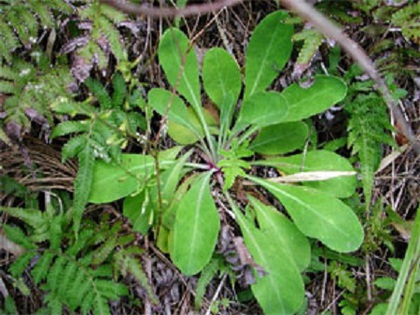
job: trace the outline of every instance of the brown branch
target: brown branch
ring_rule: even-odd
[[[189,5],[184,8],[162,7],[155,7],[148,5],[136,5],[129,2],[118,0],[100,0],[101,3],[106,4],[128,14],[141,15],[152,17],[156,17],[160,18],[167,17],[178,17],[182,16],[185,17],[207,13],[220,10],[225,7],[228,7],[236,5],[242,2],[244,0],[221,0],[219,1],[193,5]]]
[[[344,33],[339,27],[334,24],[326,17],[305,1],[303,0],[279,0],[283,5],[290,9],[309,22],[322,33],[326,36],[336,41],[362,68],[375,82],[395,122],[401,129],[402,134],[407,138],[416,153],[420,156],[420,143],[417,139],[411,127],[406,121],[400,108],[395,103],[390,92],[383,79],[377,70],[374,64],[361,47]]]

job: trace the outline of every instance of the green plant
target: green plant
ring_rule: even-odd
[[[146,124],[144,116],[139,112],[135,111],[136,108],[144,109],[144,102],[141,96],[141,91],[130,85],[129,89],[120,72],[116,72],[112,81],[113,92],[111,96],[100,82],[90,79],[86,84],[95,97],[99,104],[99,108],[92,106],[92,98],[88,98],[83,102],[76,102],[63,98],[53,104],[52,108],[56,113],[87,118],[80,120],[70,120],[59,123],[54,129],[51,135],[53,139],[60,136],[75,134],[63,147],[62,152],[63,160],[77,156],[79,161],[79,168],[75,183],[75,192],[73,206],[73,216],[75,232],[78,232],[80,222],[87,203],[93,176],[94,159],[98,157],[108,162],[112,160],[121,162],[121,149],[126,147],[130,137],[137,137],[139,130],[145,130]]]
[[[349,197],[355,192],[356,180],[352,167],[347,160],[331,152],[317,150],[286,156],[280,156],[303,148],[308,135],[307,126],[302,120],[325,110],[345,97],[347,88],[341,79],[330,76],[316,76],[313,83],[306,88],[294,83],[282,92],[266,91],[288,60],[291,55],[293,27],[280,22],[288,15],[281,11],[268,15],[254,30],[246,54],[243,100],[239,100],[242,88],[242,79],[238,65],[231,55],[221,48],[210,49],[203,58],[202,77],[204,90],[219,111],[216,118],[202,106],[197,59],[193,48],[187,37],[177,28],[169,28],[160,39],[158,54],[160,63],[173,90],[154,88],[148,92],[148,104],[163,117],[164,130],[180,145],[192,145],[194,148],[175,161],[179,146],[158,156],[125,154],[121,156],[122,164],[95,161],[92,186],[89,201],[96,203],[108,202],[125,197],[123,209],[137,231],[145,234],[151,226],[162,251],[168,251],[173,261],[185,275],[193,275],[203,270],[212,258],[220,227],[219,213],[212,196],[217,193],[230,207],[254,262],[256,282],[251,286],[253,293],[266,314],[291,314],[299,310],[304,300],[304,286],[301,274],[309,264],[310,252],[308,237],[316,239],[335,251],[348,252],[356,250],[363,240],[363,231],[354,211],[338,199]],[[249,204],[243,213],[235,199],[235,182],[244,187],[257,185],[267,190],[284,206],[292,221],[271,205],[267,205],[248,195]],[[267,179],[258,176],[258,170],[268,166],[276,169],[285,176]],[[187,162],[193,151],[202,159],[201,163]],[[235,112],[237,103],[241,103],[239,113]]]
[[[349,116],[348,129],[349,132],[347,141],[348,147],[352,147],[352,154],[358,156],[360,163],[360,168],[366,207],[369,207],[370,203],[374,180],[374,175],[379,166],[382,157],[383,143],[394,147],[395,143],[391,135],[392,128],[385,104],[379,95],[371,90],[374,84],[371,80],[353,82],[350,86],[348,97],[344,101],[345,109]],[[346,79],[351,82],[353,78],[362,72],[354,65],[346,75]],[[395,90],[395,86],[393,89],[396,97],[401,97],[401,92]]]
[[[22,0],[6,0],[2,2],[0,24],[0,64],[5,60],[10,63],[13,59],[13,52],[22,46],[27,47],[35,46],[38,41],[38,36],[41,29],[47,30],[50,29],[54,30],[57,26],[56,13],[65,14],[71,14],[72,10],[71,6],[67,2],[60,0],[54,0],[46,2],[41,0],[28,1]]]
[[[71,210],[64,212],[55,210],[52,204],[48,204],[45,212],[34,209],[12,208],[1,207],[0,210],[16,218],[25,223],[26,233],[19,227],[9,224],[3,225],[3,230],[8,240],[21,246],[25,251],[9,267],[10,274],[17,282],[22,277],[24,272],[28,270],[34,284],[47,294],[43,302],[43,308],[38,310],[38,314],[61,314],[64,306],[72,311],[79,310],[85,315],[91,311],[95,314],[110,314],[108,301],[115,301],[129,294],[127,287],[118,279],[131,274],[136,281],[145,288],[152,301],[157,303],[139,260],[139,255],[143,252],[140,248],[133,244],[135,239],[134,234],[124,230],[121,221],[111,224],[109,215],[104,215],[99,223],[85,219],[84,229],[75,237],[72,232]],[[47,242],[49,246],[41,246]]]
[[[15,132],[9,132],[9,136],[21,140],[21,129],[26,130],[30,128],[32,119],[33,120],[47,129],[53,122],[53,116],[48,107],[52,103],[59,99],[72,97],[72,93],[68,92],[68,87],[73,81],[71,75],[66,66],[59,63],[52,67],[49,58],[41,51],[34,51],[31,57],[31,62],[27,62],[17,58],[13,59],[11,66],[0,66],[0,94],[6,95],[3,105],[3,109],[5,113],[5,119],[0,121],[0,126],[9,124],[14,126]]]

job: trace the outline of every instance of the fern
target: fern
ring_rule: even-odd
[[[48,1],[42,0],[10,0],[8,1],[2,1],[2,5],[0,19],[0,65],[4,59],[8,62],[12,62],[14,51],[22,46],[29,47],[35,44],[38,40],[38,34],[40,30],[51,28],[55,29],[57,21],[55,17],[56,13],[65,14],[71,14],[72,10],[71,6],[66,1],[58,0],[52,0]]]
[[[309,64],[311,60],[321,45],[323,41],[323,35],[314,29],[304,29],[293,36],[293,41],[304,41],[299,53],[297,60],[297,65],[304,65]]]
[[[99,157],[107,161],[115,160],[118,161],[121,153],[121,149],[125,147],[128,141],[129,137],[136,137],[137,131],[146,129],[146,122],[144,116],[137,112],[133,111],[126,111],[130,108],[137,107],[133,102],[137,102],[139,97],[133,98],[137,91],[129,93],[126,84],[120,73],[116,73],[112,81],[113,91],[111,96],[105,87],[98,81],[91,79],[87,80],[86,84],[99,104],[99,108],[91,106],[92,99],[90,98],[82,103],[65,101],[55,103],[51,108],[58,113],[74,116],[78,115],[87,116],[87,118],[82,120],[76,121],[75,120],[62,122],[55,127],[52,133],[52,138],[76,133],[77,135],[69,140],[63,148],[62,154],[64,162],[67,158],[78,156],[87,147],[91,147],[95,157]]]
[[[86,1],[88,5],[78,8],[79,22],[77,26],[80,32],[71,40],[65,44],[61,51],[64,53],[73,53],[73,58],[72,73],[79,82],[84,82],[89,76],[89,72],[96,64],[101,70],[106,71],[110,58],[111,53],[115,58],[118,65],[128,63],[128,58],[126,50],[123,43],[123,39],[116,25],[126,20],[126,15],[107,6],[102,5],[97,1]]]
[[[35,65],[18,59],[14,59],[11,66],[0,66],[0,93],[9,95],[5,99],[3,106],[6,114],[6,122],[12,121],[24,128],[29,128],[32,119],[42,125],[49,125],[53,123],[53,118],[48,106],[60,98],[70,98],[71,94],[67,89],[73,80],[67,68],[59,66],[53,67],[45,60],[38,60]],[[45,59],[47,56],[40,54],[40,59]]]
[[[346,110],[350,117],[348,125],[348,147],[352,147],[352,154],[357,154],[360,161],[360,167],[362,178],[362,182],[366,205],[370,204],[374,179],[374,174],[378,167],[382,157],[382,144],[394,145],[390,132],[393,128],[389,121],[388,115],[383,101],[377,94],[371,93],[372,94],[358,96],[353,102],[346,106]]]
[[[195,306],[196,310],[200,309],[203,298],[206,291],[207,286],[216,274],[220,269],[220,265],[221,263],[220,259],[216,258],[213,258],[209,263],[202,271],[199,279],[198,280],[196,287],[195,302]]]
[[[412,40],[418,44],[420,43],[420,4],[414,4],[408,5],[400,9],[392,15],[391,21],[394,26],[401,28],[402,33],[407,39]]]
[[[39,309],[38,313],[62,314],[64,306],[72,312],[79,311],[84,314],[91,312],[95,314],[110,314],[109,301],[115,301],[128,294],[128,288],[118,280],[120,275],[124,277],[130,274],[145,288],[153,303],[158,303],[141,265],[138,260],[142,250],[132,245],[135,235],[124,233],[121,221],[109,226],[109,216],[104,215],[99,225],[93,221],[85,220],[85,227],[79,234],[77,238],[70,233],[73,226],[70,221],[65,219],[66,214],[54,214],[47,230],[48,237],[42,242],[34,241],[33,235],[45,230],[44,226],[40,222],[46,222],[55,211],[49,205],[46,211],[30,210],[28,215],[24,214],[26,209],[2,207],[0,210],[23,221],[28,224],[28,236],[20,228],[4,225],[5,236],[26,248],[26,252],[17,258],[9,267],[10,274],[15,278],[21,278],[25,271],[29,271],[35,285],[39,286],[45,293],[43,308]],[[45,240],[49,242],[49,246],[41,250],[40,245],[45,244]]]

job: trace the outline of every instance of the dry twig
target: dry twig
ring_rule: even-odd
[[[126,13],[138,15],[143,15],[151,17],[157,17],[161,18],[166,17],[185,17],[207,13],[217,11],[225,7],[233,6],[242,2],[244,0],[223,0],[212,2],[205,3],[201,4],[189,5],[183,8],[163,7],[152,7],[148,5],[136,5],[128,2],[124,2],[120,0],[99,0],[103,3],[109,5]]]

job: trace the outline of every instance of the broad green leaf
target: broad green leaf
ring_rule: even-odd
[[[210,260],[215,247],[220,227],[218,212],[211,195],[209,182],[212,174],[210,171],[201,175],[192,182],[190,189],[181,199],[176,210],[176,217],[173,232],[173,239],[171,247],[171,257],[174,262],[185,275],[193,275],[201,271]]]
[[[79,162],[78,167],[78,172],[75,180],[74,187],[74,198],[72,210],[74,223],[73,227],[76,234],[78,233],[81,219],[85,209],[86,204],[88,203],[91,190],[93,190],[94,170],[94,166],[95,160],[94,153],[92,147],[88,144],[78,155],[78,160]]]
[[[163,35],[160,41],[158,50],[159,62],[163,69],[170,84],[182,95],[187,99],[194,108],[196,110],[201,107],[201,103],[199,77],[197,58],[194,49],[190,45],[189,41],[185,34],[178,29],[174,28],[169,28]]]
[[[179,144],[183,145],[192,144],[196,142],[203,137],[203,132],[200,124],[197,117],[192,108],[187,108],[187,116],[185,116],[185,120],[188,120],[193,127],[197,129],[201,133],[198,135],[182,125],[170,120],[168,124],[168,132],[169,136]],[[204,118],[211,134],[218,134],[218,128],[217,124],[215,120],[208,111],[204,110],[203,111]]]
[[[186,133],[190,138],[195,136],[196,140],[194,142],[198,139],[203,137],[203,132],[199,122],[196,116],[192,111],[188,109],[184,103],[179,97],[168,91],[160,88],[156,88],[149,91],[148,96],[149,103],[159,114],[163,116],[167,115],[169,120],[172,125],[176,125],[177,124],[182,126],[184,130],[184,134]],[[187,143],[193,143],[192,141]]]
[[[289,153],[304,146],[308,136],[308,126],[302,122],[291,122],[289,123],[279,124],[263,128],[256,138],[253,141],[250,146],[250,149],[260,154],[273,155]]]
[[[152,208],[149,204],[149,195],[147,190],[143,190],[138,194],[134,196],[128,196],[124,199],[123,206],[123,212],[124,216],[128,218],[132,226],[133,231],[139,232],[143,235],[146,235],[149,228],[153,222],[153,217]]]
[[[261,275],[256,274],[256,283],[252,284],[251,288],[258,302],[266,315],[286,315],[293,314],[299,309],[303,302],[304,296],[304,286],[302,278],[296,265],[293,261],[284,257],[279,244],[273,241],[269,234],[267,234],[255,227],[254,223],[244,216],[236,206],[233,206],[234,213],[243,235],[245,244],[256,264],[262,268],[265,274]]]
[[[103,203],[115,201],[134,192],[142,190],[146,182],[154,172],[155,160],[151,157],[146,155],[134,154],[123,154],[121,157],[121,163],[117,164],[113,163],[107,163],[103,161],[96,161],[94,165],[92,186],[89,198],[89,201],[93,203]],[[160,166],[162,166],[164,162],[160,162]]]
[[[273,207],[264,205],[256,199],[251,196],[248,196],[251,203],[257,214],[258,221],[260,228],[268,238],[272,240],[276,245],[284,258],[284,263],[293,263],[298,267],[299,271],[303,271],[309,266],[311,255],[310,245],[308,240],[296,227],[293,223],[289,221],[286,217]]]
[[[286,88],[281,94],[287,100],[289,107],[287,117],[283,120],[288,122],[293,121],[298,121],[322,112],[345,98],[347,91],[347,87],[343,80],[336,77],[319,75],[314,78],[314,82],[307,88],[302,87],[298,84],[293,84]]]
[[[168,135],[176,142],[181,145],[186,145],[193,144],[203,137],[200,134],[199,136],[188,128],[171,120],[168,123]],[[192,110],[188,110],[186,118],[195,124],[195,126],[199,124],[195,114]]]
[[[213,48],[208,51],[204,57],[202,73],[204,89],[210,98],[220,109],[224,102],[228,95],[233,95],[232,103],[236,103],[241,89],[241,78],[239,68],[234,58],[226,51],[220,48]]]
[[[245,82],[245,99],[255,93],[264,91],[278,75],[288,60],[290,56],[292,48],[292,44],[293,26],[288,24],[282,24],[281,21],[289,15],[282,11],[277,11],[267,16],[258,25],[253,32],[246,53]]]
[[[339,252],[349,252],[357,250],[360,246],[363,240],[363,230],[359,221],[353,210],[341,201],[324,192],[307,187],[286,185],[272,182],[254,177],[248,177],[253,181],[262,186],[272,193],[275,197],[279,199],[289,213],[299,230],[307,236],[318,239],[328,247]]]
[[[240,114],[237,125],[235,126],[234,130],[238,131],[249,125],[255,125],[260,128],[281,123],[287,115],[288,110],[288,106],[287,102],[280,93],[274,92],[261,92],[251,96],[251,97],[245,100],[242,105]]]
[[[229,125],[241,90],[241,77],[239,68],[234,58],[229,53],[222,49],[218,48],[213,48],[206,53],[203,62],[202,76],[204,88],[209,97],[217,106],[221,112],[221,121],[227,126]]]
[[[354,170],[348,160],[333,152],[321,150],[317,150],[313,151],[310,151],[305,154],[301,154],[285,157],[279,157],[269,158],[263,161],[255,162],[259,165],[265,165],[274,167],[286,174],[293,174],[301,172],[328,171],[339,171],[350,172]],[[357,184],[356,176],[341,176],[335,178],[319,181],[313,181],[303,182],[303,185],[315,188],[319,190],[339,198],[346,198],[352,196],[355,191]]]

